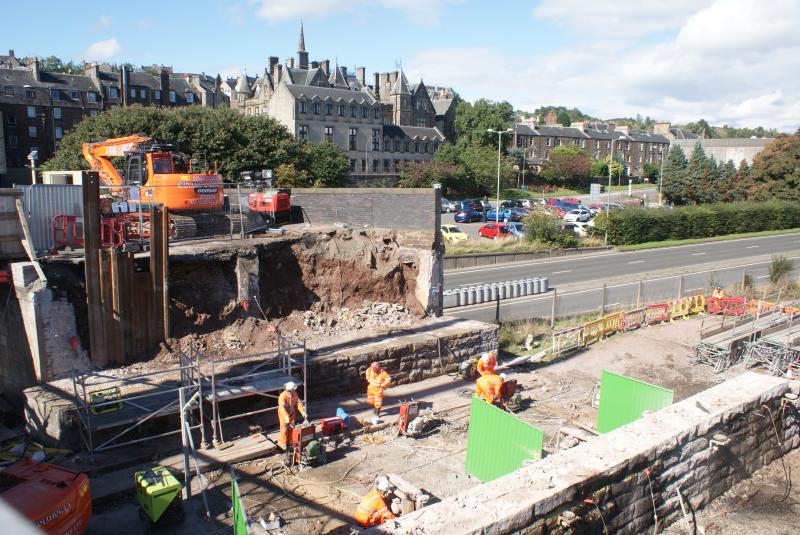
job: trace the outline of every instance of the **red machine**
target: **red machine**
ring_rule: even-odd
[[[11,466],[0,473],[0,498],[27,518],[40,530],[48,534],[57,535],[68,534],[79,535],[85,532],[91,518],[92,508],[89,479],[86,474],[73,472],[47,463],[25,460]]]
[[[321,431],[323,435],[329,436],[335,434],[341,433],[347,429],[347,427],[343,419],[339,416],[335,417],[324,418],[320,421]]]
[[[402,402],[400,408],[399,417],[397,422],[399,433],[404,435],[408,434],[408,429],[409,423],[413,421],[419,414],[419,406],[418,402]]]
[[[252,213],[259,214],[265,224],[269,224],[274,223],[280,220],[288,220],[291,210],[291,204],[290,193],[286,190],[267,190],[253,193],[248,196],[248,210]]]

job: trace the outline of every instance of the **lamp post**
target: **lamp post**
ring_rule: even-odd
[[[51,128],[53,139],[53,149],[52,153],[54,154],[56,150],[56,140],[55,129],[53,104],[53,100],[51,95],[49,91],[43,88],[26,84],[27,85],[22,86],[26,89],[30,89],[43,92],[47,96],[49,100],[51,115]]]
[[[496,223],[499,223],[500,195],[500,169],[501,147],[501,139],[503,134],[509,133],[513,132],[513,129],[509,128],[503,131],[491,129],[486,130],[489,133],[496,133],[498,136],[498,148],[497,171],[497,191],[496,206],[495,210],[496,214]]]
[[[611,145],[611,151],[608,170],[609,171],[608,182],[607,200],[606,211],[606,215],[604,241],[604,245],[607,245],[608,239],[609,213],[611,199],[612,177],[612,167],[615,160],[614,146],[615,140],[612,136]]]
[[[664,162],[664,148],[662,145],[661,152],[660,171],[659,178],[658,197],[659,195],[658,203],[659,201],[659,206],[663,206],[662,195],[663,172]]]

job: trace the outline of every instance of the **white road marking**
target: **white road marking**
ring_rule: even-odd
[[[571,273],[572,270],[563,270],[565,271],[561,271],[553,272],[552,275],[559,274],[567,273]]]
[[[608,307],[618,306],[622,303],[616,302],[618,303],[613,303],[605,305]]]
[[[646,261],[642,260],[637,260],[639,261],[629,261],[628,264],[634,264],[643,263]]]
[[[768,277],[768,275],[763,275],[765,276],[759,276],[755,278],[757,279],[763,279]]]
[[[756,245],[754,245],[745,247],[747,249],[757,248],[760,246]]]
[[[694,288],[692,289],[684,290],[684,293],[688,293],[704,289],[702,288]]]
[[[698,256],[708,254],[704,252],[700,252],[702,253],[692,253],[691,256]]]

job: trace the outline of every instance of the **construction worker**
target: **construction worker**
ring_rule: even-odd
[[[717,286],[715,290],[712,293],[711,297],[715,299],[723,299],[725,296],[724,292],[720,286]]]
[[[497,375],[493,373],[492,374],[482,375],[476,382],[476,386],[475,395],[487,402],[491,404],[502,403],[502,395],[501,397],[502,386],[505,378],[505,374]]]
[[[285,450],[288,442],[290,441],[291,432],[295,424],[297,411],[302,415],[305,423],[307,423],[307,414],[304,406],[300,400],[296,390],[296,384],[290,381],[285,384],[285,390],[278,396],[278,413],[280,429],[278,442],[279,446]]]
[[[496,357],[494,352],[484,352],[481,358],[478,362],[477,366],[477,370],[481,376],[493,374],[497,363]]]
[[[390,492],[391,486],[387,478],[381,477],[377,481],[374,489],[366,495],[358,505],[355,517],[360,526],[366,528],[382,524],[385,520],[395,518],[395,516],[388,507],[386,502],[386,498]]]
[[[366,372],[366,379],[368,383],[367,390],[367,400],[368,404],[372,405],[374,409],[374,415],[372,421],[373,426],[378,423],[382,407],[383,397],[383,390],[389,386],[391,378],[385,370],[381,368],[378,362],[373,362]]]

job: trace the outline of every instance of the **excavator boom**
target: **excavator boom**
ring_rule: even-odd
[[[113,157],[123,157],[129,152],[133,151],[138,148],[140,144],[152,141],[149,137],[134,135],[125,137],[108,139],[102,142],[86,143],[82,144],[82,150],[84,157],[89,164],[92,170],[98,171],[102,182],[108,185],[115,185],[119,186],[124,185],[125,181],[108,158]]]

